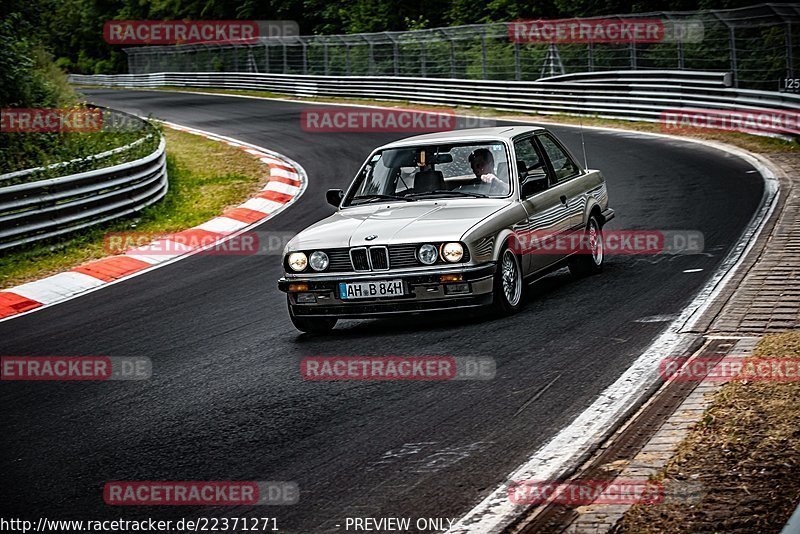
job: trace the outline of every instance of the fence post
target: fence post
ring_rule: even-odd
[[[424,41],[420,41],[420,67],[421,77],[427,77],[426,66],[426,49]]]
[[[630,43],[630,50],[631,66],[632,70],[637,70],[637,53],[636,44],[634,40],[632,39]]]
[[[393,68],[394,76],[399,76],[399,58],[400,52],[398,40],[388,32],[386,32],[386,36],[391,40],[393,47]]]
[[[265,73],[270,73],[270,49],[269,44],[265,42],[264,46],[265,58]]]
[[[739,80],[738,77],[738,73],[736,53],[735,34],[735,30],[733,26],[729,24],[729,39],[730,59],[733,81],[733,87],[738,87]]]
[[[588,43],[587,44],[587,54],[588,68],[589,72],[593,72],[594,70],[593,44],[594,43],[590,42]]]
[[[346,50],[345,49],[346,75],[350,76],[351,72],[350,63],[350,54],[349,43],[345,42],[345,46]]]
[[[679,38],[677,42],[678,62],[678,69],[682,71],[685,67],[684,54],[683,43],[682,38]]]
[[[485,27],[481,35],[482,59],[482,79],[488,79],[487,54],[487,49],[485,31]]]
[[[300,39],[300,40],[302,47],[302,53],[303,71],[303,75],[308,74],[308,61],[307,48],[307,44],[304,39]]]
[[[325,40],[323,48],[323,53],[324,71],[324,75],[327,76],[329,75],[329,63],[328,48],[328,44],[327,40]]]
[[[283,65],[283,74],[288,74],[288,64],[287,47],[286,42],[282,40]]]
[[[793,63],[792,46],[793,42],[792,35],[792,27],[791,23],[787,23],[786,32],[786,54],[787,74],[787,78],[794,78],[793,67]]]
[[[368,75],[375,75],[374,49],[374,45],[372,41],[368,41],[368,45],[369,49],[368,54]]]
[[[514,42],[514,51],[515,73],[515,80],[520,81],[521,79],[521,65],[520,50],[520,46],[519,42]]]
[[[448,35],[448,39],[450,43],[450,52],[451,74],[451,78],[456,78],[455,50],[455,42],[452,37]]]

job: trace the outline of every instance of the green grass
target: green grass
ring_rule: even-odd
[[[252,156],[239,149],[192,134],[167,129],[165,135],[167,140],[169,191],[162,201],[145,209],[135,217],[123,219],[98,227],[76,232],[67,237],[44,241],[3,252],[0,256],[0,288],[5,288],[69,269],[85,262],[109,255],[104,249],[104,236],[111,232],[143,232],[156,235],[173,233],[202,223],[222,213],[226,208],[240,204],[261,188],[268,178],[268,168]]]

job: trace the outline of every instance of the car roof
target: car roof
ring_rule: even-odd
[[[403,139],[389,143],[379,148],[383,149],[416,145],[423,144],[433,144],[440,143],[449,144],[463,141],[486,140],[509,140],[521,134],[542,131],[546,130],[542,127],[530,126],[504,126],[502,127],[493,127],[462,129],[424,134]]]

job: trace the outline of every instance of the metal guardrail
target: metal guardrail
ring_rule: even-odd
[[[8,186],[0,187],[0,250],[60,235],[135,213],[163,198],[168,188],[166,164],[165,141],[162,136],[157,149],[152,153],[137,160],[80,173]],[[0,176],[0,184],[5,179],[18,178],[42,169],[29,169]],[[63,164],[56,164],[50,167],[58,167]]]
[[[533,81],[511,81],[382,77],[339,77],[245,73],[220,73],[214,72],[111,75],[71,75],[72,83],[106,86],[135,87],[175,87],[259,90],[301,97],[350,97],[400,101],[422,104],[488,107],[506,111],[546,114],[569,114],[617,119],[657,122],[662,112],[681,108],[722,110],[783,111],[796,112],[800,107],[800,94],[730,88],[730,74],[722,72],[675,71],[606,71],[593,73],[572,74]]]

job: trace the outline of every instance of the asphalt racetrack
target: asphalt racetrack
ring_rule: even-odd
[[[496,487],[513,469],[582,411],[621,374],[696,294],[737,240],[759,205],[764,183],[751,166],[737,158],[695,144],[625,133],[585,130],[585,143],[590,167],[599,168],[607,178],[611,206],[618,212],[609,229],[701,230],[705,240],[704,254],[671,256],[609,255],[602,275],[576,280],[564,269],[534,283],[526,309],[511,318],[495,319],[479,313],[341,322],[331,336],[300,335],[289,322],[284,296],[275,285],[282,272],[280,256],[195,256],[48,309],[0,324],[0,354],[18,356],[148,356],[153,362],[153,378],[147,381],[86,383],[3,382],[0,388],[2,444],[0,499],[4,517],[78,519],[223,516],[277,517],[278,528],[292,533],[343,532],[346,517],[458,518]],[[334,211],[323,199],[327,188],[346,186],[366,156],[376,146],[408,134],[321,134],[301,131],[299,116],[311,104],[153,91],[90,90],[87,95],[94,102],[237,138],[281,153],[300,163],[309,175],[309,187],[298,203],[259,226],[258,232],[297,232]],[[116,480],[232,480],[295,481],[301,489],[300,503],[292,506],[239,508],[111,507],[102,502],[103,483]],[[425,382],[311,382],[302,380],[298,364],[304,356],[412,355],[491,356],[497,360],[497,376],[491,381]],[[550,128],[577,154],[582,154],[578,128]]]

